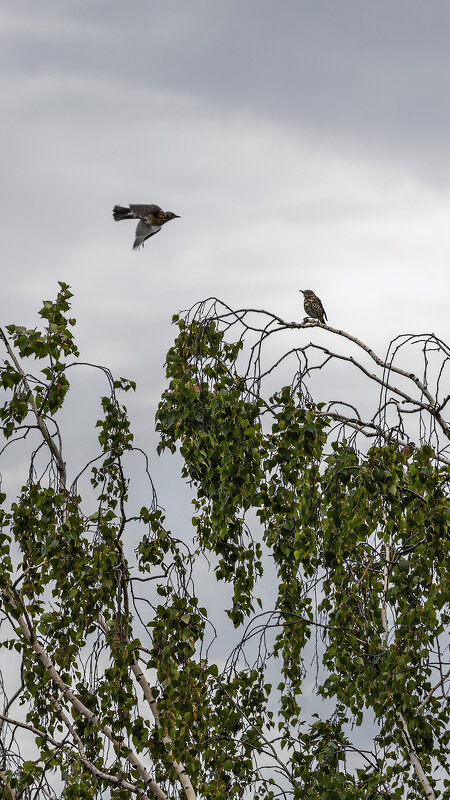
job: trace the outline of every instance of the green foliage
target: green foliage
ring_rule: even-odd
[[[6,659],[16,658],[18,696],[5,711],[0,786],[19,797],[50,787],[55,774],[65,799],[140,796],[195,797],[178,776],[188,776],[197,797],[214,800],[235,798],[276,799],[425,797],[424,782],[412,768],[412,752],[439,797],[446,797],[440,777],[449,752],[449,710],[444,698],[446,630],[449,622],[449,464],[424,440],[409,462],[381,428],[368,447],[363,423],[351,440],[329,406],[314,402],[306,386],[308,368],[277,389],[272,368],[262,369],[262,347],[268,336],[267,326],[247,346],[245,334],[233,338],[221,315],[174,318],[178,331],[166,363],[168,383],[158,408],[159,453],[181,451],[183,476],[192,486],[193,546],[189,548],[167,529],[145,466],[148,504],[135,503],[133,457],[141,459],[120,394],[136,389],[134,381],[115,379],[102,367],[109,389],[101,398],[94,450],[76,477],[63,458],[59,413],[69,390],[68,370],[77,367],[78,353],[71,330],[69,286],[61,282],[58,297],[42,307],[43,332],[10,324],[2,338],[6,353],[0,373],[5,400],[0,412],[6,455],[16,446],[28,460],[21,487],[13,498],[0,492],[0,589],[2,596],[2,645]],[[231,598],[227,613],[236,636],[231,652],[212,627],[223,611],[200,603],[194,583],[202,579],[207,565],[212,565],[211,582],[223,583]],[[25,762],[14,748],[21,736],[10,736],[17,722],[27,726],[36,750]],[[361,729],[372,742],[364,749],[359,740]]]
[[[317,405],[291,386],[286,386],[264,402],[259,393],[247,392],[248,382],[238,369],[242,342],[226,343],[223,330],[215,321],[191,322],[174,318],[180,332],[167,360],[168,386],[157,413],[157,427],[161,432],[161,446],[173,451],[178,443],[184,459],[184,473],[195,488],[193,520],[201,548],[217,555],[216,579],[233,583],[235,603],[229,615],[237,626],[254,610],[254,580],[262,573],[262,542],[277,571],[276,626],[272,652],[279,660],[281,671],[279,725],[282,744],[292,752],[292,769],[299,783],[298,797],[382,797],[388,773],[392,790],[408,784],[411,797],[422,796],[406,753],[399,759],[404,742],[399,732],[399,711],[404,718],[427,775],[438,761],[445,768],[449,735],[449,713],[442,700],[432,696],[418,713],[418,707],[440,674],[433,667],[433,655],[448,621],[449,576],[448,467],[437,464],[433,449],[424,444],[409,465],[395,446],[372,446],[364,456],[343,440],[332,439],[329,420],[322,403]],[[322,660],[324,678],[318,682],[317,694],[335,702],[344,723],[363,724],[369,708],[376,719],[377,745],[384,752],[382,769],[375,765],[346,776],[337,770],[334,752],[344,754],[351,746],[341,730],[335,744],[329,743],[327,723],[320,721],[299,733],[298,726],[302,713],[300,701],[309,674],[304,662],[305,651],[317,624],[323,633]],[[247,531],[245,516],[250,510],[261,519],[261,541],[236,547],[236,535]],[[322,768],[333,762],[332,774]]]
[[[161,435],[160,451],[168,447],[173,453],[179,440],[184,463],[183,473],[197,488],[194,522],[201,545],[215,551],[219,556],[216,572],[217,578],[234,584],[233,605],[228,614],[236,625],[242,623],[245,615],[253,610],[252,594],[256,578],[262,573],[260,545],[248,540],[242,516],[254,503],[262,473],[261,460],[262,433],[259,424],[259,402],[244,399],[241,379],[235,370],[235,362],[242,347],[241,343],[227,344],[213,323],[203,329],[195,323],[187,329],[183,320],[177,320],[180,331],[176,344],[169,352],[167,358],[167,376],[170,380],[168,389],[163,393],[157,416],[157,429]]]

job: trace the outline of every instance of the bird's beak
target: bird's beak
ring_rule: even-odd
[[[174,214],[174,218],[180,218],[180,215]]]

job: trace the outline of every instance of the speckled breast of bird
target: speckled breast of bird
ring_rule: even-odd
[[[161,209],[152,214],[149,214],[146,220],[149,224],[162,226],[166,221],[166,216],[165,212]]]

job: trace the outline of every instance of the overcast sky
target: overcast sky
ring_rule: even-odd
[[[173,337],[172,314],[212,294],[235,306],[263,306],[288,320],[304,318],[298,288],[312,288],[322,298],[330,323],[353,333],[384,354],[388,341],[399,333],[429,331],[448,338],[450,227],[450,4],[445,0],[379,0],[371,3],[358,0],[243,0],[173,0],[169,3],[80,0],[20,0],[0,5],[1,146],[2,172],[0,239],[2,263],[1,321],[36,324],[41,300],[56,296],[58,279],[71,284],[82,359],[101,362],[138,382],[139,395],[132,402],[135,428],[145,437],[151,433],[156,405],[163,383],[163,359]],[[143,250],[132,253],[134,223],[112,221],[113,204],[154,202],[181,215],[148,242]]]

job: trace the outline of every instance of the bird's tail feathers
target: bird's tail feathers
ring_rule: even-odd
[[[119,221],[125,219],[132,219],[133,215],[129,207],[128,208],[116,205],[115,205],[113,209],[113,216],[115,221]]]

